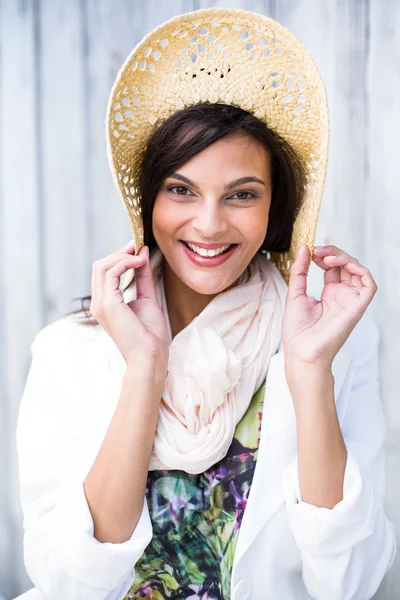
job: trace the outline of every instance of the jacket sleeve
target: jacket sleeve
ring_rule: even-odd
[[[82,484],[89,469],[84,439],[79,427],[79,407],[76,400],[79,377],[72,360],[74,346],[70,342],[71,332],[67,336],[57,321],[38,332],[31,346],[32,360],[20,404],[16,435],[19,471],[21,502],[24,520],[24,560],[27,571],[34,584],[46,598],[62,600],[115,600],[123,598],[135,576],[135,564],[152,538],[152,526],[145,497],[140,518],[130,539],[122,543],[101,543],[93,537],[94,525]]]
[[[377,347],[379,340],[379,329],[369,316],[364,315],[359,323],[362,333],[358,338],[356,355],[351,367],[352,373],[349,396],[341,426],[341,430],[347,450],[347,459],[344,478],[343,499],[331,509],[315,506],[302,501],[299,483],[297,456],[290,466],[285,476],[286,494],[286,504],[290,526],[301,554],[303,566],[302,573],[304,582],[311,596],[316,600],[370,600],[377,590],[385,574],[392,564],[396,553],[396,542],[394,528],[385,515],[385,463],[384,444],[386,432],[385,418],[379,394]]]

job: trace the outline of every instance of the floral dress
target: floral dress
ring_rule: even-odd
[[[149,471],[146,490],[146,496],[153,528],[153,537],[135,567],[135,579],[124,600],[147,598],[153,600],[230,600],[231,573],[237,539],[250,490],[257,458],[265,387],[265,382],[253,396],[246,412],[236,427],[231,445],[225,457],[203,473],[194,475],[178,470],[163,470]]]

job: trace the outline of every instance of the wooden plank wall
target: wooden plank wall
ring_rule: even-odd
[[[400,533],[400,443],[400,421],[398,369],[400,350],[400,321],[399,210],[398,157],[400,153],[399,66],[400,46],[400,3],[395,0],[235,0],[226,3],[195,0],[68,0],[0,0],[0,453],[0,593],[10,600],[31,586],[22,561],[22,532],[15,444],[15,429],[20,398],[30,364],[29,346],[37,330],[79,305],[71,299],[89,293],[92,262],[122,246],[131,237],[124,210],[112,180],[106,158],[104,118],[108,95],[120,65],[141,37],[161,22],[179,13],[210,6],[239,7],[264,13],[287,25],[311,51],[328,90],[331,122],[330,160],[316,243],[332,243],[349,251],[370,268],[380,288],[369,309],[381,331],[380,355],[381,391],[388,422],[387,449],[387,514]],[[374,598],[382,600],[396,599],[400,586],[400,555]],[[317,294],[322,280],[314,267],[310,268],[310,293]]]

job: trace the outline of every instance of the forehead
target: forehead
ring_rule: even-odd
[[[233,172],[236,176],[240,170],[239,175],[265,175],[269,173],[269,155],[267,149],[248,136],[238,135],[229,135],[211,144],[190,159],[179,168],[179,172],[185,170],[185,174],[190,177],[189,172],[201,172],[206,168],[208,173],[215,172],[224,179],[228,178],[229,174]]]

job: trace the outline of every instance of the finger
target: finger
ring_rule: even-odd
[[[351,274],[358,277],[362,283],[362,287],[358,289],[361,298],[365,303],[369,303],[372,299],[376,292],[378,288],[376,283],[369,270],[365,267],[361,265],[353,263],[348,263],[344,268],[348,270]]]
[[[351,274],[347,272],[343,273],[342,267],[349,262],[353,262],[359,264],[358,260],[350,255],[335,247],[330,248],[335,248],[338,254],[332,254],[324,256],[317,256],[313,253],[313,259],[316,264],[326,271],[324,277],[324,284],[333,283],[346,283],[351,285]]]
[[[123,300],[123,296],[120,287],[120,277],[130,269],[134,268],[135,271],[141,267],[143,263],[143,259],[139,257],[130,255],[124,258],[120,258],[116,264],[107,270],[100,269],[100,280],[102,288],[101,293],[102,302],[106,303],[110,302],[110,298],[117,296],[118,298]]]
[[[290,269],[288,288],[286,303],[290,302],[295,299],[302,296],[306,296],[307,288],[307,277],[310,261],[309,262],[310,254],[307,244],[303,244],[300,248],[297,256]]]
[[[113,253],[112,253],[103,259],[103,260],[107,260],[111,257],[116,257],[122,254],[126,254],[127,253],[131,255],[136,256],[135,251],[135,245],[134,240],[130,240],[127,244],[118,250]]]
[[[315,256],[321,257],[334,256],[347,256],[348,260],[354,263],[359,263],[358,259],[347,253],[343,250],[333,245],[326,246],[315,246],[314,251]]]
[[[126,270],[139,268],[144,262],[144,257],[135,256],[121,251],[118,251],[100,260],[93,262],[91,284],[92,290],[92,294],[99,294],[103,293],[105,275],[109,269],[113,268],[120,260],[125,259],[130,261],[130,266]]]
[[[113,267],[119,261],[122,259],[135,259],[138,265],[140,264],[144,264],[146,258],[143,256],[136,255],[121,251],[116,252],[111,254],[102,259],[98,260],[93,263],[96,267],[95,272],[104,272]]]
[[[113,267],[117,262],[123,258],[131,259],[131,258],[135,259],[138,266],[144,262],[144,257],[140,257],[129,253],[118,250],[99,260],[94,261],[93,265],[92,274],[92,279],[93,277],[97,278],[98,273],[104,273]]]
[[[340,283],[341,271],[340,267],[336,267],[327,265],[323,257],[318,257],[313,254],[312,259],[315,264],[319,267],[324,270],[324,285],[331,283]]]
[[[121,291],[119,287],[120,283],[120,277],[129,269],[138,263],[137,257],[127,255],[127,258],[121,259],[111,268],[106,270],[103,265],[95,265],[93,269],[92,280],[92,295],[90,309],[91,314],[98,320],[107,313],[108,309],[113,308],[119,304],[125,302]],[[106,323],[103,325],[108,332]]]
[[[349,285],[358,291],[362,288],[363,288],[363,284],[360,276],[355,275],[351,275],[347,269],[343,268],[342,271],[343,274],[347,274],[346,279],[346,284],[348,280],[347,277],[349,277],[349,281],[351,282],[347,285]]]
[[[313,252],[319,254],[324,255],[328,253],[336,253],[339,249],[337,246],[333,245],[315,245],[314,248]]]
[[[136,283],[137,299],[145,298],[149,298],[153,299],[157,301],[157,298],[155,290],[153,275],[150,263],[148,246],[143,246],[140,251],[138,256],[143,256],[145,260],[144,264],[139,268],[135,272]]]
[[[133,249],[131,250],[135,251],[135,244],[133,239],[132,239],[120,249],[123,250],[127,251],[127,249]]]
[[[342,254],[334,255],[330,255],[322,257],[321,257],[323,261],[324,261],[326,265],[338,266],[342,266],[347,263],[351,262],[355,264],[360,264],[358,260],[354,257],[346,253],[340,253]]]
[[[360,264],[355,258],[345,253],[335,256],[327,256],[323,257],[323,262],[327,268],[325,278],[327,282],[344,283],[353,287],[359,288],[362,284],[360,280],[357,282],[349,271],[344,268],[349,262],[356,264]]]
[[[358,290],[362,288],[363,284],[359,275],[353,274],[346,268],[346,264],[340,268],[340,282],[345,284],[353,288]],[[345,263],[348,264],[350,263]]]
[[[117,256],[121,254],[122,253],[127,253],[135,255],[135,245],[134,240],[130,240],[130,241],[118,250],[108,255],[103,259],[99,259],[101,263],[101,260],[107,260],[108,258]]]
[[[352,287],[360,287],[356,281],[354,280],[354,276],[346,269],[342,267],[341,267],[339,271],[340,282]],[[362,287],[362,283],[360,282],[360,283]]]
[[[99,259],[93,262],[93,267],[96,266],[96,273],[100,266],[101,268],[104,264],[105,269],[111,268],[115,263],[116,265],[117,258],[120,258],[121,254],[125,254],[129,253],[131,256],[132,250],[134,253],[135,249],[134,240],[130,240],[125,246],[101,259]],[[93,288],[93,279],[95,276],[95,270],[92,268],[92,290]]]

